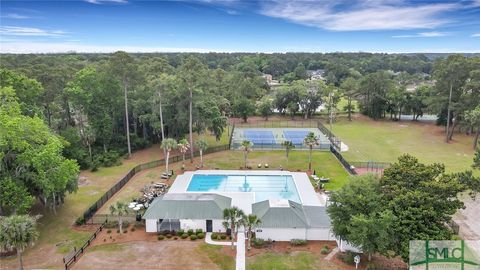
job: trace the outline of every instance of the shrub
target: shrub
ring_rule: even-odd
[[[307,243],[307,241],[303,239],[291,239],[290,244],[291,242],[291,245],[295,246],[299,246],[306,245]]]
[[[194,234],[194,230],[193,229],[189,229],[187,232],[189,236]]]
[[[128,233],[128,230],[124,229],[126,230],[123,230],[123,232],[124,234]]]
[[[353,265],[354,263],[354,261],[355,253],[351,252],[352,251],[348,251],[343,253],[338,253],[337,258],[344,262],[345,263]]]
[[[174,230],[173,230],[169,233],[173,236],[177,236],[177,232]]]
[[[184,234],[186,232],[182,229],[178,230],[177,234],[180,235],[180,236]]]
[[[118,229],[115,231],[118,233],[120,233],[120,230]]]
[[[181,235],[181,239],[185,239],[188,238],[188,234],[186,233],[185,233]]]
[[[178,240],[178,237],[175,237],[172,239],[177,240]]]
[[[80,217],[76,219],[75,224],[75,225],[79,226],[85,224],[85,220],[84,217]]]
[[[202,233],[203,233],[203,230],[201,229],[197,229],[195,230],[195,234],[199,235],[197,234]]]
[[[218,234],[216,239],[218,240],[222,240],[223,235],[219,234],[219,236]]]
[[[328,246],[324,246],[321,250],[321,252],[320,250],[321,254],[328,254],[329,253],[329,249]]]
[[[197,236],[198,239],[203,239],[205,237],[204,233],[198,233]]]
[[[103,240],[105,243],[107,239],[105,238]]]
[[[135,230],[135,227],[133,227],[129,230],[132,232],[136,231]]]
[[[167,234],[166,237],[167,238],[169,239],[173,237],[172,236],[171,234]]]
[[[368,262],[366,268],[364,269],[369,270],[376,270],[379,268],[372,262]]]
[[[223,240],[227,239],[227,235],[223,234],[220,235],[221,240]]]
[[[106,232],[109,234],[112,232],[111,229],[108,229]]]
[[[211,235],[211,238],[214,239],[218,239],[218,236],[219,234],[215,232],[214,231]]]
[[[114,228],[118,226],[118,222],[116,221],[108,221],[104,224],[104,228]]]
[[[197,239],[197,236],[193,234],[191,235],[190,236],[190,240],[192,240],[193,241]]]
[[[158,235],[157,239],[160,240],[164,240],[165,237],[162,235]]]
[[[264,239],[260,238],[253,238],[252,241],[252,245],[257,248],[261,248],[265,246],[267,243]]]

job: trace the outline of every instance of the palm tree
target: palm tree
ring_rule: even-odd
[[[223,215],[224,215],[225,222],[227,222],[229,226],[231,231],[230,234],[231,240],[231,244],[232,250],[234,247],[234,243],[236,232],[238,228],[242,223],[242,220],[244,220],[245,213],[240,209],[234,206],[235,207],[224,209]]]
[[[14,215],[7,217],[0,217],[0,249],[11,250],[16,250],[19,264],[19,269],[23,270],[23,264],[22,253],[28,245],[33,245],[39,234],[36,228],[36,223],[39,216],[33,217],[26,215]]]
[[[313,147],[319,145],[319,140],[317,136],[312,132],[310,132],[304,139],[303,144],[309,147],[309,170],[311,170],[312,153]]]
[[[243,219],[243,225],[247,228],[248,250],[252,249],[251,248],[251,237],[252,239],[254,229],[261,223],[261,221],[256,215],[250,214]]]
[[[126,203],[119,201],[117,201],[115,205],[111,205],[109,208],[111,215],[116,215],[118,219],[119,231],[121,235],[123,232],[123,216],[125,216],[129,211],[128,205]]]
[[[168,139],[163,140],[161,144],[161,146],[166,152],[166,163],[165,161],[166,167],[166,172],[168,175],[169,171],[169,166],[168,168],[169,162],[169,158],[171,150],[177,147],[177,142],[176,140],[171,138],[166,138]]]
[[[244,140],[241,145],[240,149],[244,151],[244,168],[247,168],[247,157],[248,153],[252,150],[253,144],[251,141],[245,140]]]
[[[293,141],[284,141],[283,143],[282,141],[282,146],[285,148],[287,161],[287,168],[288,166],[289,156],[289,152],[293,149],[296,147],[295,146],[292,142]]]
[[[182,154],[183,161],[182,162],[182,168],[185,168],[185,155],[188,150],[190,147],[190,146],[189,142],[185,139],[181,139],[178,143],[179,150]]]
[[[201,139],[195,142],[195,147],[199,150],[200,158],[200,167],[203,167],[203,151],[204,151],[208,148],[208,144],[205,140]]]

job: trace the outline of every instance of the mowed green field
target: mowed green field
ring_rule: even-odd
[[[472,146],[473,137],[462,134],[454,134],[453,141],[447,144],[444,140],[444,129],[435,125],[434,123],[423,123],[408,121],[395,122],[389,121],[374,121],[365,117],[357,117],[351,122],[343,118],[333,125],[333,133],[340,137],[342,141],[348,145],[350,150],[341,154],[349,161],[378,161],[393,162],[401,155],[407,153],[417,157],[421,162],[428,163],[432,163],[436,162],[445,164],[447,172],[456,172],[472,168],[471,167],[474,152]]]

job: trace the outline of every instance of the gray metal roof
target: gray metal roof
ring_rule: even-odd
[[[259,202],[252,205],[252,213],[256,215],[261,221],[260,227],[269,228],[304,228],[308,227],[307,221],[301,205],[292,201],[289,201],[289,206],[287,207],[282,206],[278,207],[271,207],[269,201],[268,200]]]
[[[194,193],[168,193],[155,199],[144,214],[143,219],[223,219],[223,209],[231,207],[231,198],[216,194]]]
[[[331,223],[330,218],[326,210],[326,206],[303,206],[304,211],[308,221],[309,226],[313,228],[317,228],[330,227]]]
[[[269,201],[267,200],[256,203],[252,205],[252,213],[256,215],[261,221],[261,225],[258,227],[271,228],[321,228],[330,226],[330,219],[326,211],[325,207],[319,206],[302,206],[302,205],[292,201],[288,201],[288,206],[271,206]]]

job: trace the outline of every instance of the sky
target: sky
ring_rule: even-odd
[[[425,52],[480,52],[480,0],[439,1],[387,0],[267,0],[263,1],[245,0],[146,1],[128,0],[26,1],[0,0],[0,53],[11,53],[108,52],[123,50],[129,52],[351,52],[375,52],[398,53]]]

